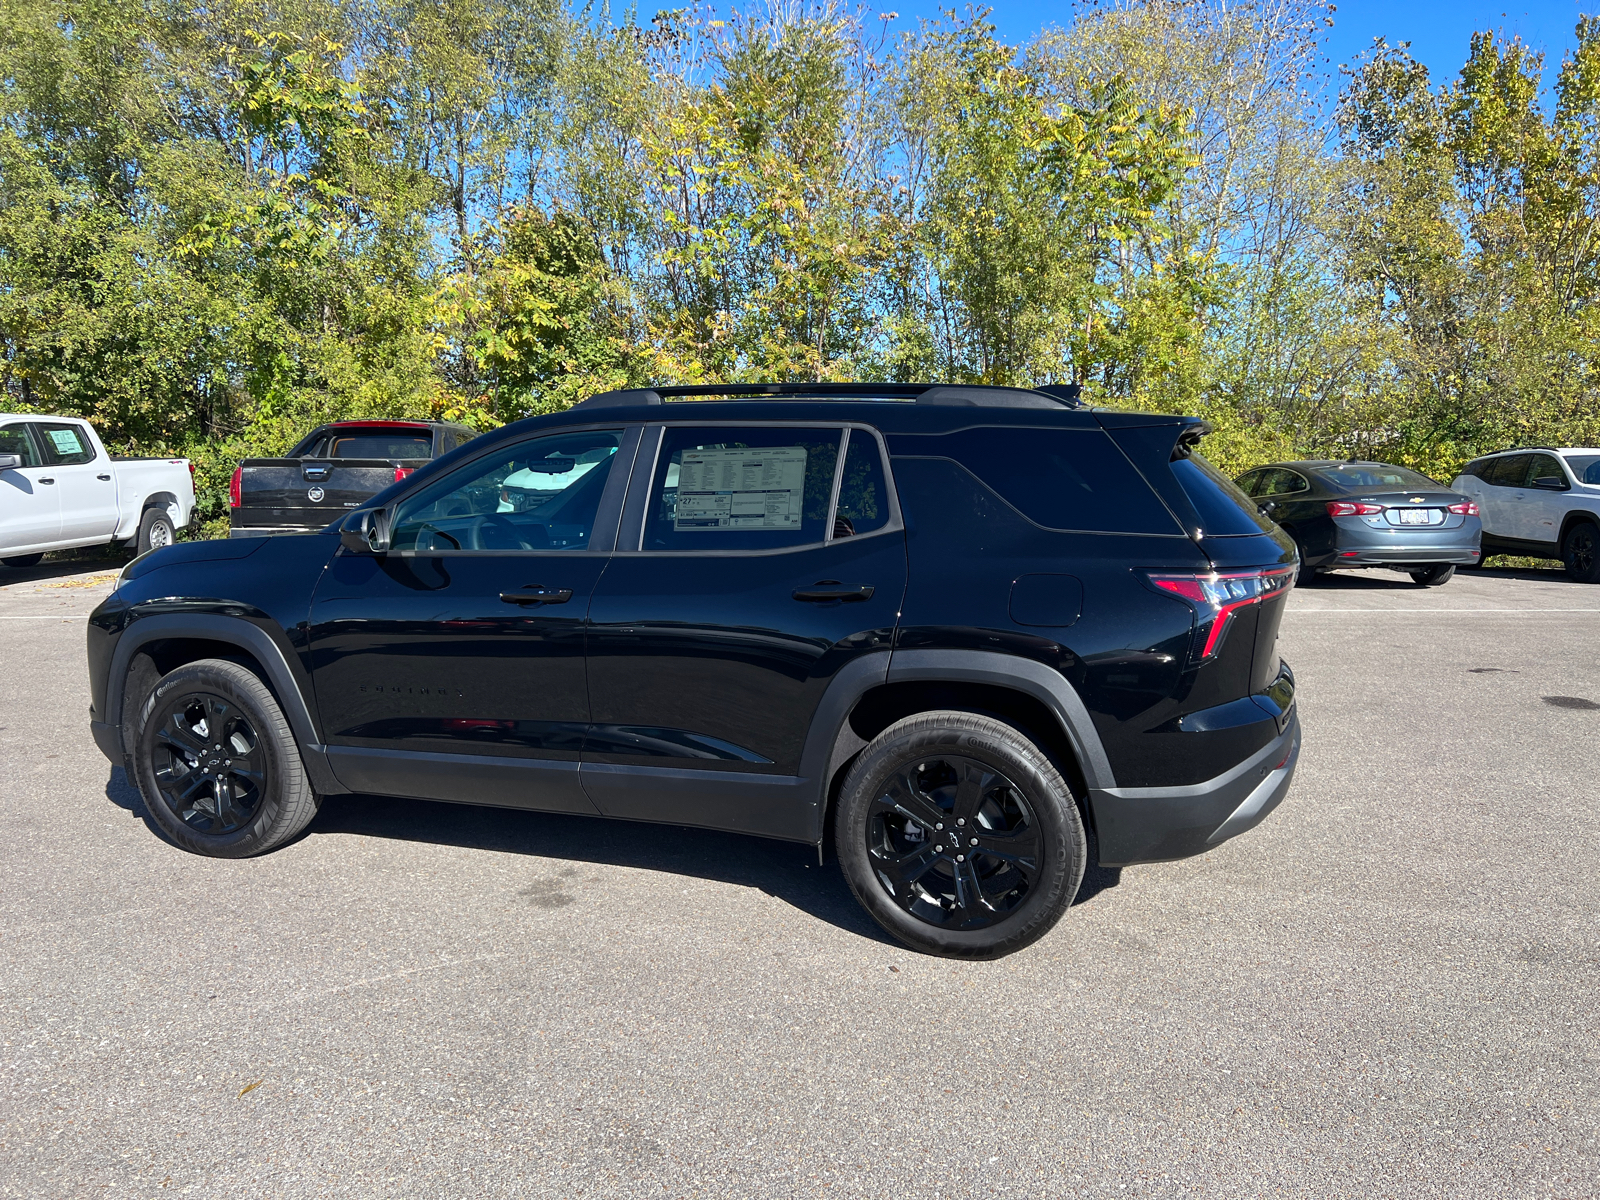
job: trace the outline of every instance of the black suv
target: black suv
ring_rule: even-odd
[[[896,938],[925,951],[972,958],[1000,955],[1042,936],[1076,895],[1094,834],[1103,866],[1195,855],[1261,821],[1288,789],[1300,742],[1292,679],[1274,645],[1296,564],[1293,544],[1194,449],[1206,427],[1192,418],[1085,410],[1040,390],[916,385],[771,385],[613,391],[560,414],[514,423],[431,462],[321,533],[180,544],[138,558],[88,623],[94,737],[112,762],[127,762],[154,819],[183,848],[220,857],[259,854],[297,835],[327,793],[360,792],[712,827],[824,846],[830,827],[841,867],[860,902]]]

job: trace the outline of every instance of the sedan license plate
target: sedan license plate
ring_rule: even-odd
[[[1395,510],[1400,524],[1409,525],[1427,525],[1432,523],[1432,511],[1425,509],[1399,509]]]

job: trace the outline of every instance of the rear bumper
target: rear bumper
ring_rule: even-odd
[[[1300,724],[1295,710],[1280,735],[1236,767],[1204,783],[1180,787],[1091,789],[1090,801],[1099,847],[1100,865],[1108,867],[1178,859],[1197,855],[1259,824],[1281,802],[1292,780],[1301,744]]]
[[[1316,556],[1308,556],[1308,565],[1316,567],[1353,567],[1442,563],[1473,564],[1480,559],[1481,521],[1476,517],[1468,517],[1457,527],[1431,529],[1412,527],[1372,526],[1362,517],[1333,518],[1336,532],[1332,549]]]

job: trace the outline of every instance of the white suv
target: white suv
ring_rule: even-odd
[[[1453,482],[1453,488],[1476,499],[1481,509],[1483,555],[1508,554],[1561,559],[1570,578],[1585,583],[1600,583],[1600,448],[1534,448],[1499,452],[1470,462]]]

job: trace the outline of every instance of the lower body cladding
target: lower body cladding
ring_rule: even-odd
[[[1298,715],[1295,711],[1278,737],[1242,763],[1211,780],[1188,786],[1141,788],[1090,788],[1090,802],[1099,848],[1100,865],[1107,867],[1172,860],[1197,855],[1257,825],[1281,802],[1290,785],[1302,743]]]

